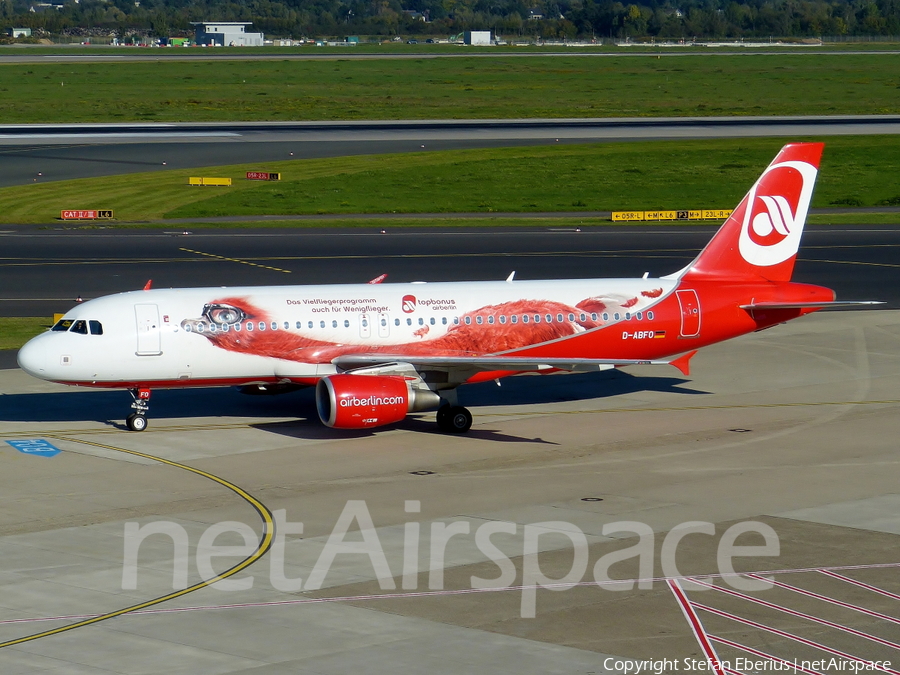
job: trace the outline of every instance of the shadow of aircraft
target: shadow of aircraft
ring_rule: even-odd
[[[396,428],[437,433],[431,413],[414,414],[397,424],[365,430],[339,430],[326,428],[319,421],[315,410],[314,389],[308,388],[277,396],[247,396],[232,387],[158,390],[152,393],[149,420],[174,420],[196,418],[255,418],[254,427],[275,433],[306,439],[361,438]],[[644,391],[653,391],[684,395],[700,395],[706,392],[682,386],[686,381],[676,377],[642,377],[615,370],[596,373],[555,376],[526,376],[503,379],[499,388],[492,382],[468,385],[460,389],[460,403],[475,408],[493,405],[537,405],[570,401],[601,399]],[[118,390],[90,390],[74,388],[65,392],[8,394],[0,395],[0,422],[67,422],[92,421],[118,428],[125,428],[121,421],[131,412],[131,397],[127,392]],[[468,434],[473,437],[501,441],[547,442],[542,440],[511,437],[483,429],[476,429]],[[267,423],[267,418],[281,418]],[[282,418],[295,418],[286,423]]]

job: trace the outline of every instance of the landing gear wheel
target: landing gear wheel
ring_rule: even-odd
[[[146,429],[147,425],[147,420],[145,415],[141,414],[133,413],[126,418],[126,425],[130,431],[142,431]]]
[[[465,408],[460,406],[454,406],[444,405],[437,412],[437,423],[440,430],[449,433],[459,434],[467,432],[471,427],[473,420],[471,413]]]

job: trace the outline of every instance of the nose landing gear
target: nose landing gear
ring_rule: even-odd
[[[130,390],[133,400],[131,407],[136,411],[126,418],[125,423],[129,430],[134,431],[142,431],[146,429],[147,425],[147,420],[146,415],[149,409],[150,389],[142,388]]]

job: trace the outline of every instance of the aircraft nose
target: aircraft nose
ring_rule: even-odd
[[[45,342],[38,337],[33,339],[28,342],[18,351],[17,360],[19,367],[30,375],[40,378],[44,377],[46,373],[46,357],[47,347]]]

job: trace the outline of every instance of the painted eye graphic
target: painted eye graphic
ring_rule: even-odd
[[[234,324],[242,321],[247,316],[243,311],[235,307],[224,304],[208,304],[204,306],[203,315],[206,318],[213,324],[226,325]]]

